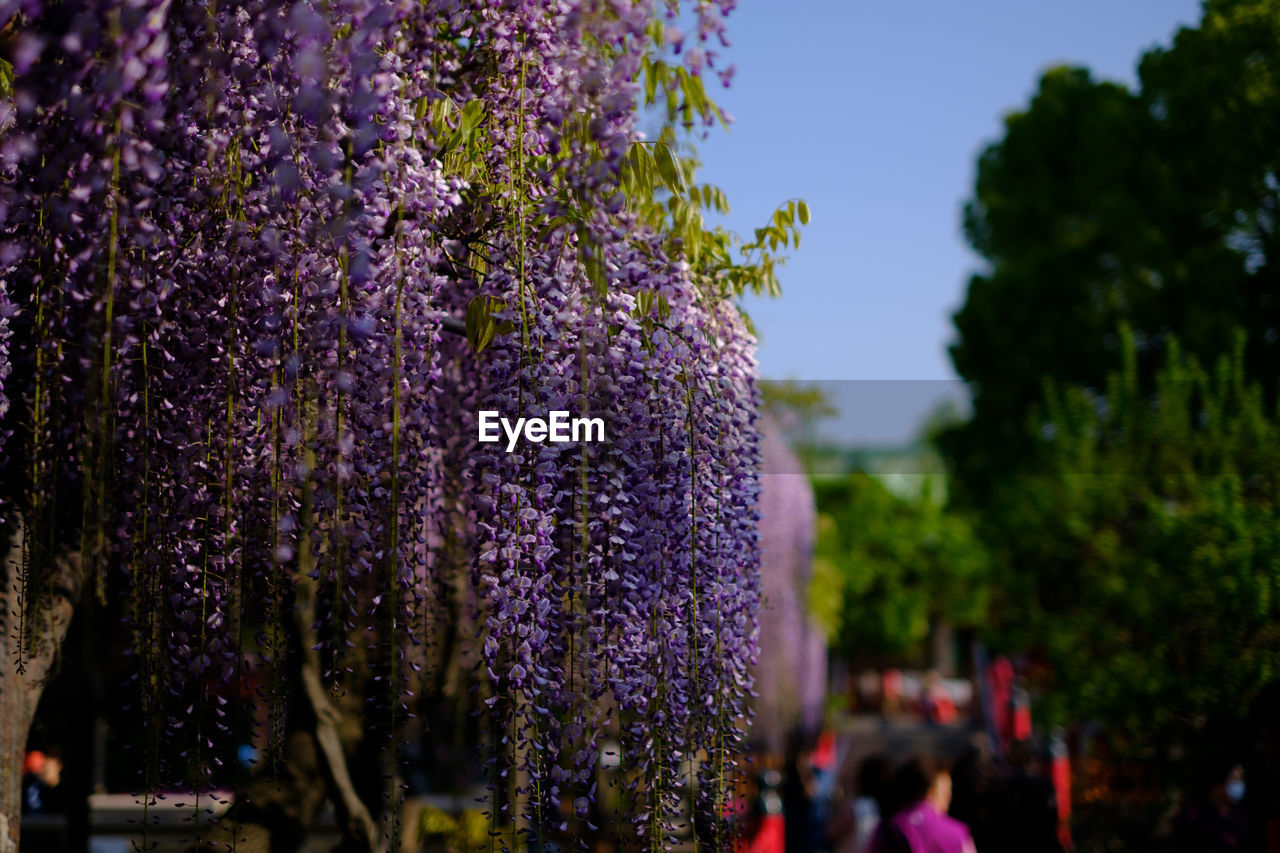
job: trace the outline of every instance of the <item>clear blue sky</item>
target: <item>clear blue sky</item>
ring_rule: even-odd
[[[700,178],[722,186],[734,206],[727,224],[744,236],[767,218],[777,203],[796,196],[807,199],[814,216],[800,249],[782,271],[783,298],[747,301],[762,336],[759,358],[767,378],[928,380],[934,389],[955,376],[945,349],[953,334],[949,316],[962,300],[967,277],[980,263],[963,242],[959,212],[972,184],[974,161],[981,148],[1001,135],[1003,114],[1024,107],[1043,69],[1059,63],[1083,64],[1098,76],[1134,83],[1136,60],[1150,45],[1167,44],[1179,25],[1196,23],[1200,15],[1197,0],[743,0],[729,19],[730,57],[738,75],[728,91],[714,83],[717,99],[737,120],[729,133],[717,129],[699,148],[705,164]]]

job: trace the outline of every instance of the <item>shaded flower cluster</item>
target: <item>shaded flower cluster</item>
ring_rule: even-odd
[[[687,796],[720,815],[746,711],[759,584],[754,505],[758,494],[754,344],[733,304],[697,285],[686,264],[625,214],[618,173],[635,130],[636,79],[652,7],[596,0],[350,0],[192,4],[174,0],[0,2],[0,20],[13,28],[14,88],[0,110],[0,449],[14,473],[0,498],[32,531],[26,582],[37,589],[71,521],[101,590],[121,580],[131,596],[139,701],[153,736],[187,744],[182,760],[208,775],[230,724],[220,688],[265,670],[274,744],[289,724],[285,673],[314,651],[331,686],[358,691],[392,735],[411,711],[437,586],[460,573],[473,585],[493,729],[508,733],[494,750],[496,822],[563,832],[562,801],[586,824],[602,737],[619,732],[634,779],[628,794],[639,831],[660,846]],[[558,408],[609,417],[609,442],[480,453],[471,440],[478,408],[532,415]],[[494,340],[479,352],[454,330],[478,297],[493,307]],[[721,37],[729,2],[697,4],[700,42]],[[148,761],[143,784],[151,788],[179,771]],[[683,52],[694,73],[715,59],[701,48]]]
[[[590,796],[601,726],[601,702],[617,718],[627,765],[638,773],[633,791],[637,830],[659,846],[679,810],[681,794],[700,800],[708,812],[728,794],[724,753],[736,749],[750,684],[745,663],[753,652],[758,593],[754,517],[759,456],[753,427],[756,407],[752,345],[733,306],[710,306],[689,282],[683,264],[662,258],[655,241],[637,247],[620,225],[605,244],[611,287],[600,295],[555,252],[530,265],[529,327],[533,356],[514,339],[496,345],[480,379],[485,408],[539,413],[561,408],[605,417],[612,430],[605,445],[529,445],[522,454],[493,451],[475,457],[480,490],[479,581],[487,604],[485,662],[500,691],[489,701],[513,731],[534,741],[551,731],[573,752],[564,757],[551,741],[523,766],[535,815],[567,796],[576,802]],[[665,321],[639,310],[637,293],[658,292],[671,310]],[[519,303],[519,281],[495,274],[488,283],[512,305]]]
[[[816,511],[813,489],[798,457],[788,446],[779,426],[770,420],[764,427],[760,514],[762,597],[760,620],[760,653],[755,675],[762,687],[755,703],[755,735],[770,750],[780,755],[792,731],[815,733],[822,722],[827,680],[827,653],[824,635],[810,614],[808,598],[814,555]]]

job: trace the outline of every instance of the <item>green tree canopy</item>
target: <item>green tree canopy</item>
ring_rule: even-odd
[[[1038,471],[1021,477],[1016,488],[997,490],[999,600],[991,610],[1009,646],[1034,649],[1046,659],[1053,683],[1044,709],[1053,717],[1097,717],[1123,733],[1134,748],[1168,742],[1203,728],[1210,721],[1238,722],[1259,690],[1280,673],[1280,421],[1258,385],[1245,379],[1243,340],[1209,372],[1171,341],[1164,366],[1153,377],[1154,395],[1140,386],[1136,344],[1128,332],[1121,334],[1125,366],[1106,381],[1104,395],[1079,386],[1063,386],[1049,393],[1044,428],[1032,436]]]
[[[1208,363],[1230,348],[1233,328],[1244,326],[1250,342],[1243,366],[1252,377],[1273,376],[1280,367],[1280,303],[1277,293],[1280,193],[1280,3],[1275,0],[1209,0],[1199,27],[1180,30],[1170,48],[1152,50],[1141,60],[1138,91],[1093,78],[1084,68],[1056,68],[1046,73],[1026,110],[1007,116],[1005,137],[986,149],[979,159],[974,195],[965,208],[964,233],[987,264],[969,283],[966,300],[954,317],[957,333],[951,358],[974,394],[974,418],[946,435],[942,444],[958,473],[958,491],[979,503],[1001,473],[1011,471],[1030,449],[1023,427],[1046,377],[1099,390],[1120,361],[1117,327],[1122,320],[1132,327],[1141,383],[1148,388],[1169,339],[1176,336],[1186,350]]]
[[[984,611],[987,597],[985,550],[966,521],[945,509],[927,486],[919,497],[906,498],[896,495],[875,478],[860,471],[835,481],[819,482],[814,486],[819,513],[814,580],[811,589],[811,607],[838,649],[849,658],[898,657],[919,653],[933,623],[944,621],[960,627],[977,625]]]

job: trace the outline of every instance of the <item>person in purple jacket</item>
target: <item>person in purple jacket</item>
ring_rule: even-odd
[[[871,853],[976,853],[970,832],[964,824],[947,816],[951,795],[951,781],[949,772],[927,756],[916,756],[904,763],[894,774],[892,786],[893,799],[890,804],[891,816],[880,823],[870,848]]]

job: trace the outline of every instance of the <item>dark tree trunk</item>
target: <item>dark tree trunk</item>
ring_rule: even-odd
[[[265,774],[251,782],[237,797],[233,806],[210,830],[201,841],[201,849],[209,851],[235,850],[239,853],[266,853],[295,850],[302,845],[325,801],[327,792],[318,759],[314,736],[310,731],[296,730],[288,736],[284,748],[283,774],[277,776]]]
[[[361,798],[352,775],[350,758],[355,745],[342,739],[342,731],[364,731],[364,718],[352,724],[332,701],[323,682],[315,629],[315,582],[301,573],[296,580],[293,605],[285,618],[291,650],[286,681],[290,723],[281,776],[266,774],[252,781],[199,845],[203,851],[234,849],[246,853],[295,850],[304,842],[327,798],[333,804],[344,852],[374,853],[384,849],[382,833],[369,807]],[[309,560],[308,549],[304,549],[302,560]]]
[[[0,853],[18,853],[21,813],[22,766],[29,730],[41,695],[47,683],[78,604],[84,580],[84,573],[78,553],[66,552],[56,556],[51,583],[36,592],[40,597],[30,613],[34,614],[28,641],[24,643],[19,629],[20,611],[18,592],[25,529],[20,518],[11,523],[0,557]]]

